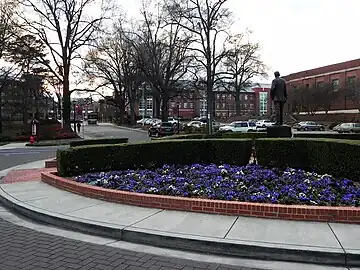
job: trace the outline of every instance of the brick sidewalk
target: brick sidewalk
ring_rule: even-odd
[[[169,257],[157,256],[140,252],[136,252],[107,246],[88,243],[43,233],[15,225],[0,218],[0,270],[45,270],[49,269],[58,270],[76,269],[83,270],[114,270],[118,269],[135,270],[173,270],[177,269],[188,270],[206,270],[204,269],[223,270],[237,269],[240,270],[256,270],[253,268],[223,265],[214,263],[200,262],[183,259]]]
[[[33,169],[15,170],[10,172],[0,180],[0,183],[6,184],[23,182],[34,181],[39,181],[41,178],[41,173],[44,172],[50,172],[56,170],[55,168],[43,168],[39,169]]]

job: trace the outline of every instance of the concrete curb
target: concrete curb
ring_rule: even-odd
[[[291,262],[322,264],[335,266],[352,267],[360,267],[360,255],[350,254],[342,252],[316,248],[312,250],[306,247],[301,249],[287,245],[260,243],[248,243],[217,238],[209,238],[197,236],[185,235],[147,230],[142,229],[130,226],[126,226],[105,224],[99,222],[76,218],[61,214],[49,212],[49,211],[31,206],[16,199],[0,188],[0,202],[9,208],[31,219],[67,229],[78,231],[85,233],[112,238],[118,240],[167,248],[184,250],[193,252],[208,253],[226,256],[239,257],[261,260],[273,260]]]

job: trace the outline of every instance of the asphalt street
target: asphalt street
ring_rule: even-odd
[[[64,146],[52,147],[27,147],[23,147],[8,149],[0,149],[0,171],[11,167],[35,161],[40,160],[55,158],[57,149],[64,148]],[[84,132],[87,138],[91,138],[95,139],[100,138],[117,138],[124,137],[129,138],[129,142],[148,141],[149,139],[147,133],[118,128],[110,125],[86,125]]]
[[[33,161],[48,159],[54,158],[56,154],[57,147],[29,147],[25,148],[1,149],[0,147],[0,171],[11,167],[32,162]]]
[[[94,138],[124,138],[129,138],[129,142],[149,141],[150,140],[147,134],[147,132],[136,131],[122,128],[110,125],[111,124],[100,124],[98,125],[85,125],[84,128],[84,135],[87,136]]]

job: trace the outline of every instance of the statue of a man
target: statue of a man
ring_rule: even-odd
[[[278,71],[274,72],[275,78],[272,82],[271,88],[270,91],[270,96],[274,104],[275,113],[276,117],[276,121],[275,125],[283,125],[283,112],[284,104],[286,103],[287,99],[287,93],[286,82],[282,77],[281,79],[280,74]]]

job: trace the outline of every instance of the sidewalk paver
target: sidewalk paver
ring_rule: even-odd
[[[131,251],[103,245],[98,245],[38,232],[27,228],[15,225],[0,218],[0,270],[47,270],[51,269],[56,270],[65,270],[74,269],[83,270],[88,269],[95,270],[138,269],[136,270],[177,269],[192,269],[197,270],[204,269],[231,270],[229,269],[248,270],[255,270],[257,269],[238,266],[223,265],[214,263],[201,262],[162,256],[155,256],[151,254]]]
[[[5,184],[32,181],[37,181],[41,179],[41,173],[44,172],[50,172],[55,170],[52,168],[42,168],[40,169],[23,169],[11,171],[5,176],[2,178],[1,182]]]

